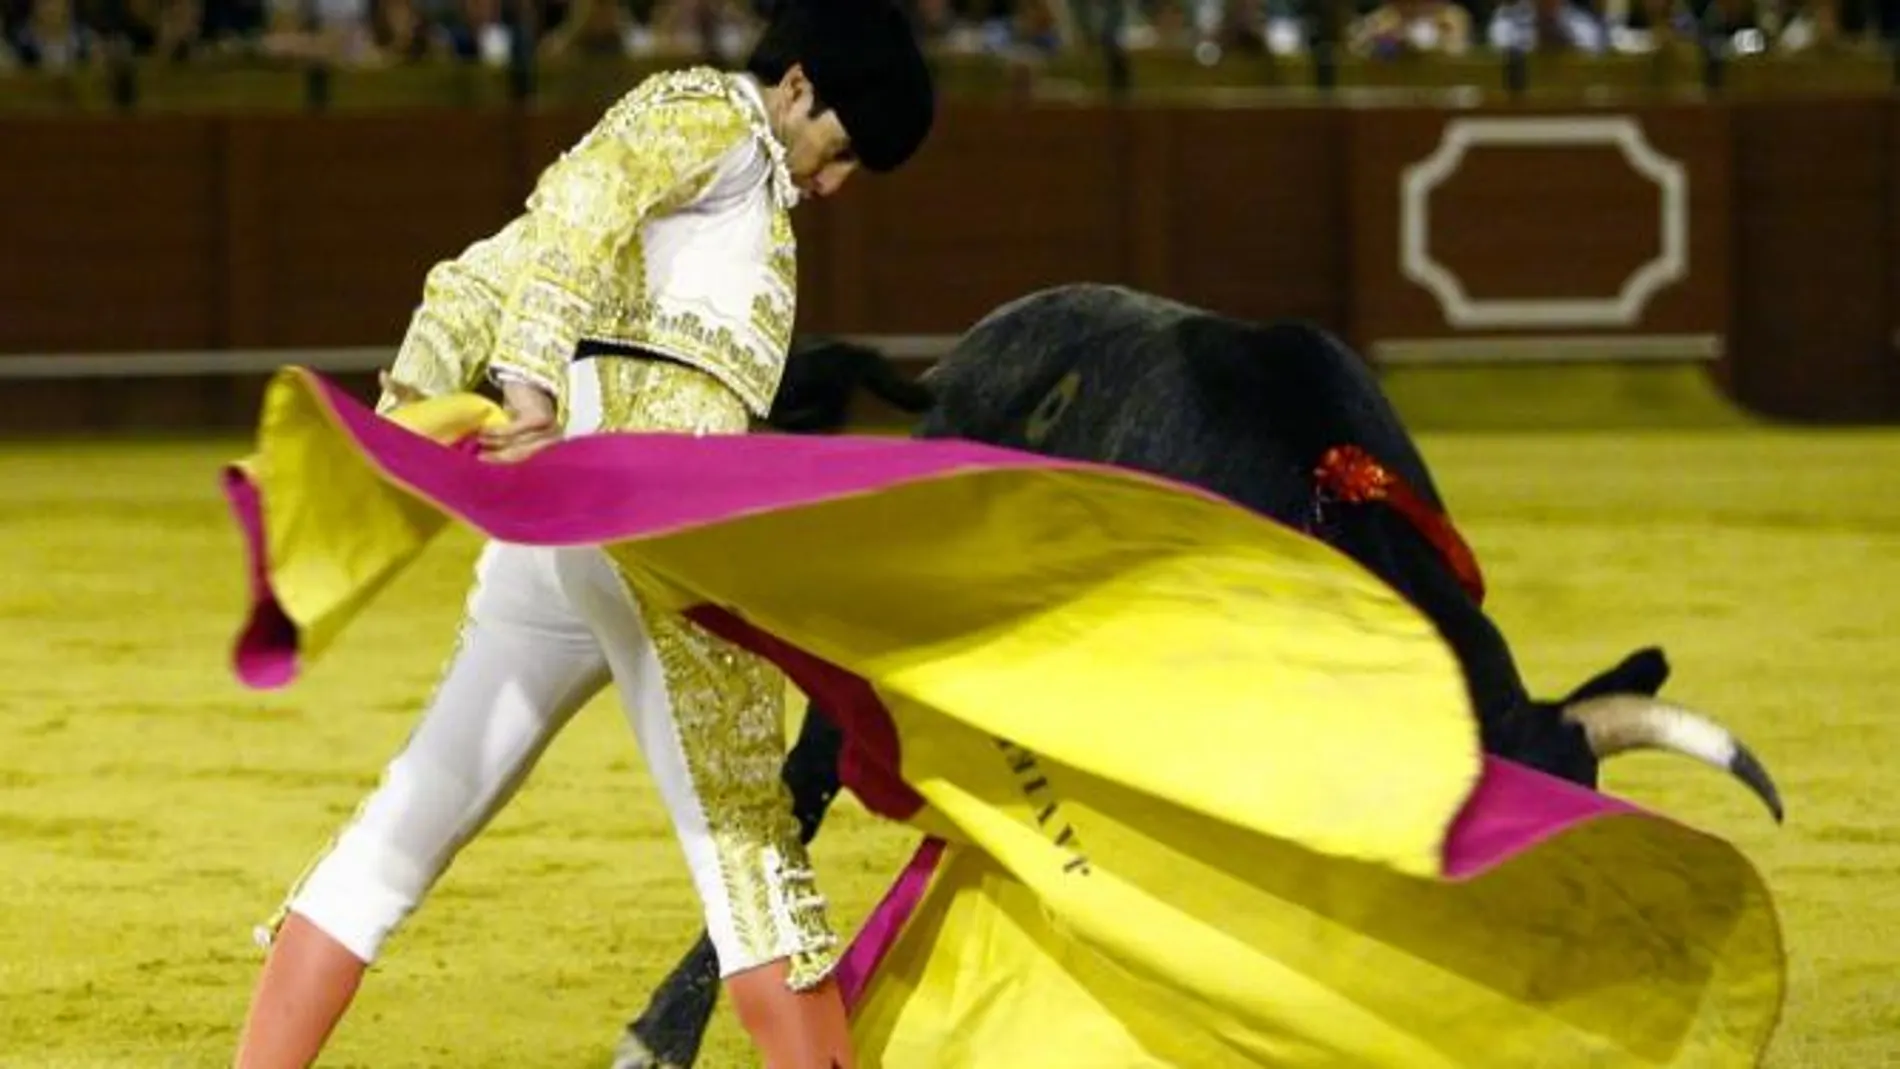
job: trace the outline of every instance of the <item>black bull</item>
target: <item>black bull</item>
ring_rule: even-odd
[[[842,427],[849,398],[859,386],[923,417],[914,435],[958,438],[1142,470],[1201,487],[1329,542],[1395,587],[1434,621],[1460,661],[1480,723],[1484,750],[1594,789],[1601,757],[1638,747],[1674,750],[1733,772],[1761,795],[1779,820],[1782,810],[1773,784],[1749,751],[1717,724],[1655,698],[1670,671],[1660,649],[1640,650],[1554,703],[1529,696],[1505,639],[1483,610],[1474,567],[1453,566],[1462,544],[1446,525],[1435,541],[1417,516],[1445,511],[1429,469],[1365,362],[1329,335],[1303,323],[1238,321],[1116,286],[1076,285],[1039,292],[997,309],[972,328],[927,376],[927,392],[895,376],[879,354],[841,343],[809,342],[795,351],[772,421],[782,431],[823,431]],[[615,1066],[690,1066],[694,1061],[719,992],[715,952],[704,934],[628,1028]],[[840,788],[836,770],[840,736],[824,717],[810,709],[783,772],[808,841]],[[1355,446],[1428,507],[1407,513],[1386,497],[1360,495],[1317,474],[1339,446]]]

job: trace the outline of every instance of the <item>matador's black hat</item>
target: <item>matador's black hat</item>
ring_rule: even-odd
[[[890,172],[905,163],[924,142],[934,122],[935,100],[933,81],[910,21],[891,0],[780,0],[756,50],[782,60],[783,64],[800,63],[822,103],[835,110],[863,167],[876,172]]]

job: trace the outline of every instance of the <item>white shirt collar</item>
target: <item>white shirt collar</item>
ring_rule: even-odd
[[[754,135],[765,148],[772,172],[770,182],[773,197],[781,207],[789,209],[798,205],[800,194],[789,172],[786,148],[771,129],[762,89],[750,74],[740,74],[733,79],[741,88],[741,94],[747,103],[748,123]]]

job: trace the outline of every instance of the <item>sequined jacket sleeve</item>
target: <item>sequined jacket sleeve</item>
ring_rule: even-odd
[[[674,211],[698,198],[712,181],[720,158],[749,135],[743,115],[724,98],[692,96],[656,102],[608,117],[589,137],[544,173],[528,203],[518,248],[499,287],[502,307],[489,363],[495,372],[512,373],[539,385],[564,402],[566,366],[597,303],[613,294],[628,276],[642,270],[638,254],[639,229],[651,216]]]
[[[565,414],[565,368],[596,305],[622,288],[641,269],[638,237],[645,221],[688,205],[707,190],[721,158],[749,135],[744,117],[723,95],[643,94],[637,91],[612,110],[591,133],[542,174],[522,216],[494,238],[431,271],[420,307],[393,372],[394,379],[428,394],[469,387],[486,371],[531,381],[557,398]]]
[[[470,389],[478,382],[486,366],[500,300],[466,254],[461,258],[444,261],[432,268],[424,282],[423,298],[412,317],[388,375],[404,392],[429,397]],[[381,395],[377,410],[385,415],[407,399],[401,394],[386,390]]]

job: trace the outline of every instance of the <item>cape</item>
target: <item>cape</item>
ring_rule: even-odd
[[[469,436],[501,414],[482,397],[452,394],[382,418],[316,374],[291,367],[267,388],[255,454],[226,468],[223,482],[249,558],[252,600],[234,650],[234,671],[254,688],[289,685],[450,522],[521,545],[601,545],[640,592],[771,659],[845,730],[844,781],[875,812],[919,829],[924,843],[856,938],[841,968],[863,1065],[908,1068],[1334,1066],[1378,1067],[1756,1065],[1780,1015],[1786,966],[1772,896],[1754,866],[1724,839],[1483,753],[1457,662],[1428,620],[1393,590],[1334,548],[1197,489],[1138,473],[962,442],[860,437],[603,435],[566,440],[515,466],[481,461]]]

